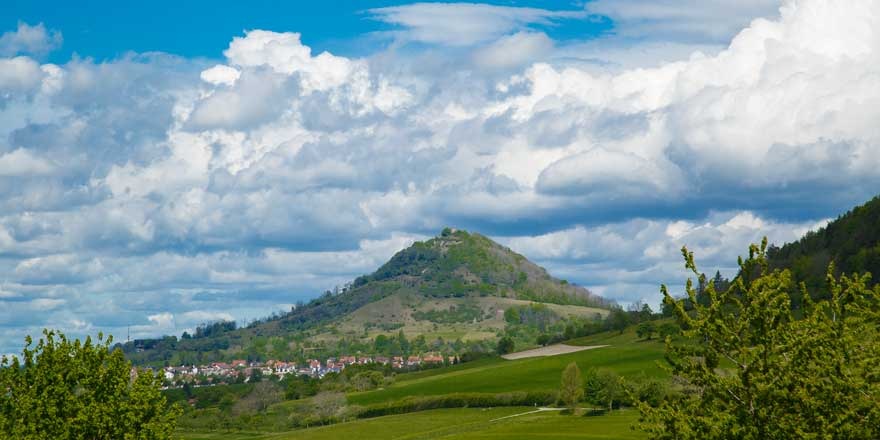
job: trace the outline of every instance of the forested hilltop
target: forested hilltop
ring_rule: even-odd
[[[870,201],[847,212],[817,231],[811,231],[799,240],[780,247],[772,246],[768,249],[768,258],[771,268],[787,268],[791,270],[797,282],[804,282],[815,297],[827,297],[826,273],[829,264],[833,262],[838,273],[848,274],[869,272],[873,275],[872,285],[880,281],[880,197],[875,197]]]
[[[401,250],[373,273],[359,277],[348,285],[325,293],[306,304],[300,304],[289,312],[252,323],[240,329],[233,322],[207,323],[191,334],[128,342],[122,346],[127,356],[138,364],[163,365],[195,364],[223,360],[303,359],[310,355],[340,355],[362,353],[399,355],[414,349],[405,337],[420,345],[419,350],[456,354],[468,351],[490,351],[500,336],[514,327],[514,338],[531,341],[545,333],[550,340],[573,323],[579,325],[604,318],[615,304],[593,294],[585,288],[555,278],[526,258],[480,234],[447,228],[436,237]],[[387,339],[397,342],[398,349],[388,349]],[[518,322],[510,322],[511,310]]]

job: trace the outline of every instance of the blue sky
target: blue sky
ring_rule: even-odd
[[[257,319],[373,270],[398,250],[450,226],[479,231],[526,255],[555,274],[622,303],[640,300],[657,305],[660,282],[679,289],[685,278],[678,249],[689,245],[707,270],[733,273],[737,255],[765,235],[774,243],[788,242],[875,195],[880,184],[878,3],[868,0],[597,0],[589,2],[400,3],[334,2],[309,6],[300,2],[142,3],[139,9],[121,9],[115,2],[65,3],[14,2],[0,13],[0,336],[0,353],[18,352],[24,336],[54,326],[77,336],[102,332],[137,337],[176,334],[212,319]]]
[[[307,2],[258,0],[246,2],[231,1],[205,2],[172,1],[136,2],[98,1],[76,2],[38,2],[22,0],[10,0],[0,13],[3,28],[12,29],[20,21],[31,23],[42,22],[63,33],[65,45],[50,55],[51,62],[65,62],[73,54],[103,60],[115,58],[131,51],[138,52],[158,51],[189,57],[220,58],[230,36],[251,29],[282,31],[295,30],[303,34],[303,43],[318,51],[327,51],[346,56],[359,56],[376,51],[378,41],[368,35],[394,29],[394,25],[371,19],[370,9],[399,5],[400,1],[335,1]],[[532,28],[543,31],[556,40],[587,39],[609,31],[612,26],[610,18],[596,16],[561,20],[548,24],[533,23]],[[576,1],[490,1],[486,4],[571,11],[584,9]]]

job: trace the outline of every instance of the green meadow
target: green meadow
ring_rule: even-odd
[[[590,439],[644,439],[644,434],[631,429],[638,419],[638,412],[632,409],[617,410],[598,416],[567,415],[559,411],[532,412],[534,407],[515,407],[437,409],[357,420],[326,426],[280,432],[252,431],[223,432],[216,427],[206,426],[204,431],[180,431],[179,435],[186,440],[288,439],[329,439],[355,437],[360,440],[381,439],[512,439],[555,438]],[[398,375],[394,383],[382,389],[346,395],[348,403],[366,408],[396,402],[408,397],[439,396],[456,393],[478,393],[495,394],[522,391],[558,391],[562,369],[573,361],[583,370],[593,368],[610,370],[626,377],[661,377],[666,374],[659,364],[663,357],[664,346],[659,340],[639,341],[632,328],[624,332],[605,333],[570,341],[571,346],[609,345],[569,354],[514,360],[506,360],[499,358],[486,359],[445,368]],[[267,426],[288,416],[297,405],[308,405],[308,401],[289,401],[274,405],[268,409]]]
[[[510,361],[498,359],[408,375],[400,375],[395,383],[383,389],[349,395],[349,403],[361,405],[369,405],[410,396],[426,396],[447,394],[456,392],[499,393],[518,391],[555,391],[559,386],[562,370],[573,361],[583,370],[591,368],[608,369],[626,377],[641,375],[652,377],[662,376],[666,373],[657,365],[663,356],[664,345],[656,341],[634,341],[634,335],[624,334],[600,343],[613,345],[562,355],[532,358]]]
[[[346,438],[356,438],[360,440],[402,440],[441,439],[456,440],[501,439],[515,440],[522,439],[638,439],[645,438],[644,434],[630,428],[638,421],[638,412],[632,409],[616,411],[600,417],[562,415],[559,411],[550,411],[528,414],[534,408],[524,407],[483,409],[475,408],[445,409],[367,419],[321,427],[271,434],[252,432],[228,433],[186,433],[181,435],[183,440],[242,440],[247,439],[264,440],[326,440]],[[525,415],[502,418],[519,414]]]

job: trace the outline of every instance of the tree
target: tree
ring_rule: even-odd
[[[795,283],[790,270],[770,270],[766,256],[767,242],[765,238],[761,245],[751,245],[747,260],[739,259],[740,271],[725,291],[716,290],[713,283],[706,283],[707,305],[698,304],[692,280],[687,280],[686,293],[695,310],[689,312],[684,309],[684,300],[673,299],[664,285],[661,289],[666,303],[674,306],[676,320],[683,330],[684,341],[667,340],[667,356],[672,374],[681,379],[689,393],[666,400],[657,408],[641,405],[645,429],[657,439],[776,439],[799,438],[858,439],[880,438],[880,331],[880,288],[868,289],[869,275],[836,276],[833,264],[827,269],[827,300],[814,303],[805,285]],[[692,253],[682,248],[686,267],[699,277]],[[803,308],[797,316],[792,312],[791,296],[802,297]]]
[[[668,337],[674,336],[680,333],[681,329],[675,323],[667,322],[660,325],[657,331],[661,339],[664,339]]]
[[[235,402],[232,408],[232,413],[238,415],[265,411],[268,407],[282,400],[283,394],[281,387],[278,384],[271,381],[263,381],[257,383],[247,395]]]
[[[514,341],[508,336],[506,336],[501,338],[498,342],[497,349],[497,354],[502,355],[507,354],[513,352],[514,348]]]
[[[617,307],[611,309],[609,314],[606,318],[605,322],[606,326],[610,330],[616,330],[620,333],[622,333],[630,323],[630,318],[627,312],[622,309]]]
[[[410,344],[401,328],[398,333],[398,338],[397,338],[402,354],[408,354],[410,351]]]
[[[580,370],[575,362],[571,362],[564,370],[562,374],[561,385],[559,397],[563,404],[574,414],[578,404],[583,397],[584,393],[583,385],[583,381]]]
[[[638,325],[636,329],[636,333],[639,338],[644,339],[650,340],[652,338],[653,334],[657,332],[656,325],[652,322],[643,322]]]
[[[312,398],[312,404],[314,413],[318,417],[322,424],[328,421],[332,421],[344,408],[346,404],[345,394],[340,392],[330,392],[326,391],[319,393]]]
[[[0,427],[0,438],[17,439],[78,439],[101,440],[129,439],[136,440],[162,440],[170,438],[180,411],[179,407],[167,407],[165,398],[160,391],[162,379],[148,370],[141,370],[134,374],[130,363],[125,359],[121,350],[110,350],[111,336],[105,340],[100,333],[95,344],[89,336],[83,341],[77,340],[71,341],[60,332],[44,330],[43,335],[34,348],[31,336],[26,337],[21,359],[3,357],[0,363]]]
[[[615,405],[620,405],[622,401],[626,396],[626,391],[623,386],[621,377],[612,371],[590,369],[587,373],[585,383],[585,395],[589,401],[605,406],[611,411]]]

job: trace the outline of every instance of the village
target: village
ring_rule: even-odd
[[[166,386],[171,387],[178,386],[188,383],[198,385],[210,385],[222,383],[248,382],[274,376],[281,379],[289,375],[322,378],[329,373],[340,373],[348,366],[378,364],[388,366],[395,370],[410,370],[456,364],[460,360],[455,356],[444,356],[438,353],[429,353],[422,355],[388,357],[384,356],[341,356],[337,358],[331,357],[322,362],[317,359],[308,359],[303,363],[275,360],[269,360],[265,362],[249,362],[245,360],[234,360],[230,362],[214,362],[209,365],[166,367],[162,370]]]

